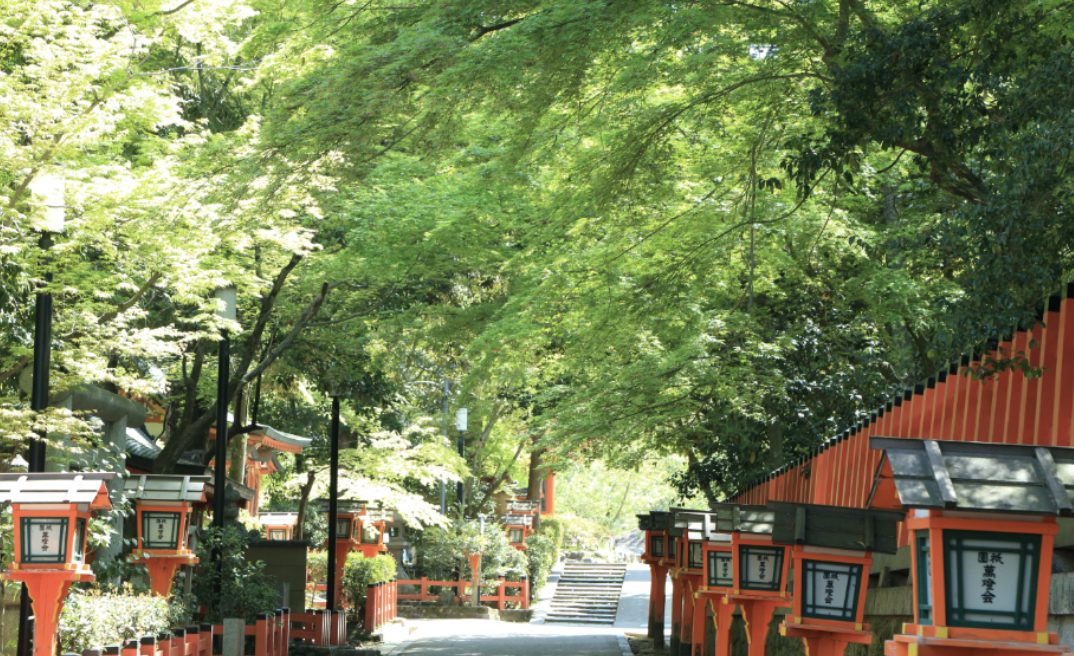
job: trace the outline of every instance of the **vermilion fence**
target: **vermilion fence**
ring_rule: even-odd
[[[397,581],[389,581],[372,585],[367,588],[367,592],[364,625],[365,630],[374,631],[396,617],[397,601]]]
[[[244,627],[245,636],[254,636],[254,656],[287,656],[289,643],[299,641],[318,646],[346,645],[346,623],[344,613],[318,610],[306,613],[292,613],[287,609],[279,609],[273,615],[259,614],[254,625]],[[127,641],[121,646],[85,650],[81,656],[220,656],[220,652],[214,644],[214,636],[224,636],[224,630],[222,625],[200,624],[201,625],[174,629],[170,632]]]
[[[520,604],[521,608],[529,609],[530,585],[527,577],[523,577],[517,582],[506,581],[504,576],[499,576],[496,594],[492,595],[481,595],[481,601],[496,602],[498,610],[505,610],[507,602],[515,602]],[[419,587],[419,594],[398,594],[397,599],[402,600],[433,601],[439,596],[427,593],[429,586],[444,587],[454,587],[456,591],[456,601],[460,600],[459,589],[460,581],[432,581],[423,576],[420,580],[398,580],[396,585],[411,585]],[[466,592],[467,588],[472,591],[475,581],[462,581],[463,591],[462,597],[466,600],[470,599]],[[512,596],[507,595],[507,588],[520,588],[519,594]]]

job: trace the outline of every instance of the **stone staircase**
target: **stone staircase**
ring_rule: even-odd
[[[567,563],[556,587],[545,622],[550,623],[566,623],[596,625],[614,625],[621,591],[626,573],[626,564],[589,564]]]

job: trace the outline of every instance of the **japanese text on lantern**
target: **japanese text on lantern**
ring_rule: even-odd
[[[982,574],[981,587],[985,589],[981,596],[983,603],[991,604],[996,596],[995,592],[996,580],[996,567],[1003,565],[1003,554],[998,552],[993,552],[979,551],[977,557],[978,563],[982,565]]]
[[[826,571],[822,573],[825,580],[824,599],[824,604],[833,604],[833,596],[835,592],[835,583],[839,578],[838,573]]]

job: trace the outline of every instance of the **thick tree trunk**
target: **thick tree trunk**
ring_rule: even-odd
[[[316,480],[316,472],[311,470],[307,474],[307,479],[300,489],[300,494],[296,524],[295,530],[293,534],[295,540],[300,540],[304,539],[304,522],[309,499],[311,492]]]

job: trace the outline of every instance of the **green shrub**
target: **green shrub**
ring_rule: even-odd
[[[249,626],[254,624],[258,613],[271,614],[278,605],[278,594],[275,587],[275,580],[264,571],[264,562],[249,562],[243,553],[249,537],[246,532],[235,527],[225,527],[222,532],[212,528],[198,546],[199,565],[194,580],[194,594],[198,603],[208,608],[203,621],[210,623],[219,623],[225,618],[243,618]],[[215,564],[212,551],[218,547],[222,553],[221,567]],[[219,594],[216,589],[218,580],[220,589]]]
[[[81,653],[84,649],[99,648],[119,644],[124,640],[141,638],[146,635],[154,635],[190,622],[190,618],[185,615],[186,609],[181,599],[159,597],[149,593],[135,593],[128,587],[119,591],[104,592],[98,589],[81,590],[73,589],[67,598],[61,613],[57,633],[60,653]]]
[[[543,534],[527,537],[526,544],[528,548],[525,553],[527,561],[527,570],[531,586],[531,600],[536,600],[540,591],[546,583],[549,575],[559,558],[559,549],[554,537]]]
[[[327,551],[322,550],[316,551],[308,551],[307,558],[307,581],[314,584],[326,582],[327,578]]]
[[[385,554],[380,554],[372,558],[367,558],[357,552],[352,552],[347,555],[341,585],[343,598],[355,613],[360,613],[365,601],[367,588],[371,585],[388,581],[394,579],[396,575],[396,561],[392,556]]]
[[[562,547],[565,527],[559,519],[551,518],[541,518],[538,532],[551,538],[558,549]]]

